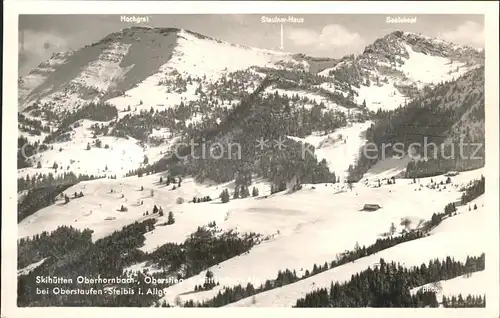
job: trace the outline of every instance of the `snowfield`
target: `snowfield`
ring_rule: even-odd
[[[285,59],[291,59],[291,54],[279,52],[244,47],[224,42],[219,42],[209,39],[203,39],[181,29],[177,38],[177,44],[169,61],[160,67],[157,73],[150,76],[140,83],[134,88],[125,92],[123,96],[112,99],[108,102],[120,109],[126,109],[128,105],[132,107],[138,105],[141,101],[148,106],[160,103],[165,104],[166,107],[180,104],[181,100],[188,101],[196,101],[200,97],[194,93],[199,86],[195,83],[188,85],[187,91],[182,93],[172,92],[167,88],[158,84],[163,79],[174,79],[179,73],[183,79],[190,78],[204,78],[208,83],[213,82],[230,73],[247,69],[253,66],[264,66],[273,67],[274,63]]]
[[[18,223],[18,238],[25,238],[66,225],[82,230],[93,229],[92,240],[96,241],[137,221],[153,218],[157,219],[154,230],[147,233],[141,251],[150,252],[167,243],[181,243],[200,227],[215,221],[217,231],[256,232],[262,240],[248,251],[209,268],[220,285],[208,291],[194,292],[195,286],[205,283],[206,270],[167,288],[161,300],[172,305],[190,300],[200,302],[216,296],[223,288],[251,282],[256,287],[277,276],[279,270],[289,269],[301,277],[316,264],[323,265],[357,246],[368,246],[389,235],[391,225],[395,225],[397,236],[404,230],[418,229],[436,213],[443,212],[446,205],[459,200],[464,187],[485,173],[484,169],[463,172],[451,177],[451,184],[438,184],[448,178],[444,175],[414,180],[403,178],[410,157],[387,158],[374,164],[358,183],[347,184],[349,167],[355,165],[372,121],[354,122],[368,114],[361,109],[344,107],[318,94],[302,90],[286,90],[267,87],[262,94],[275,94],[307,98],[346,115],[349,124],[325,135],[316,132],[303,138],[292,136],[288,138],[314,147],[318,161],[325,160],[328,167],[341,181],[336,183],[306,184],[298,191],[287,190],[270,195],[271,183],[254,175],[249,190],[256,186],[259,196],[233,200],[234,183],[217,184],[209,180],[198,182],[191,177],[165,185],[169,171],[149,175],[125,177],[128,172],[156,162],[169,153],[187,130],[169,130],[156,123],[151,134],[142,141],[130,137],[94,136],[91,126],[111,123],[81,119],[64,142],[50,143],[47,151],[36,153],[27,159],[33,167],[18,169],[18,178],[34,178],[41,174],[60,176],[67,172],[106,177],[79,183],[65,190],[53,204],[37,211]],[[36,101],[47,102],[46,109],[56,113],[62,109],[71,111],[91,101],[104,101],[117,107],[118,120],[128,115],[139,115],[141,111],[159,111],[184,104],[191,108],[185,117],[175,117],[173,122],[179,123],[189,116],[185,124],[202,124],[216,106],[231,107],[240,102],[239,97],[254,91],[266,75],[255,71],[259,67],[297,71],[308,70],[314,65],[293,58],[291,53],[252,48],[213,39],[185,30],[136,28],[122,30],[80,50],[57,54],[19,81],[19,111],[29,119],[35,119],[54,130],[60,123],[52,123],[48,112],[35,118],[23,110]],[[484,252],[484,232],[486,224],[485,198],[483,194],[465,206],[459,206],[456,215],[445,219],[425,237],[404,243],[287,285],[233,303],[228,307],[290,307],[311,291],[329,286],[333,282],[347,282],[352,275],[378,263],[380,259],[399,262],[407,267],[450,256],[461,261]],[[401,65],[363,60],[369,64],[349,69],[372,84],[351,85],[355,103],[366,106],[370,111],[395,109],[410,100],[397,87],[423,87],[456,78],[475,66],[432,55],[416,52],[408,45],[403,45],[409,56]],[[486,278],[484,271],[436,283],[441,286],[438,296],[460,294],[485,294]],[[315,88],[348,95],[339,88],[349,86],[354,74],[346,74],[347,80],[332,79],[329,71],[352,62],[349,58],[318,74],[329,77],[325,82],[315,79]],[[128,267],[124,271],[157,273],[163,271],[154,264],[143,262]],[[43,264],[44,259],[17,271],[22,276]],[[225,188],[230,192],[230,202],[223,204],[218,197]],[[47,133],[32,137],[19,129],[17,134],[27,136],[29,141],[43,140]],[[381,205],[380,209],[372,212],[362,211],[365,204]],[[174,214],[175,224],[165,225],[170,211]],[[213,201],[197,203],[189,201],[207,196]],[[155,205],[163,211],[163,217],[152,213]],[[228,81],[237,92],[226,92]],[[221,123],[223,115],[216,113],[217,123]],[[396,177],[395,184],[388,184],[387,179]],[[296,104],[312,107],[301,99]],[[73,194],[82,192],[84,197],[75,198]],[[431,180],[439,185],[432,190]],[[17,193],[21,201],[26,193]],[[71,199],[65,204],[64,194]],[[412,288],[412,293],[425,286]],[[381,77],[377,85],[374,77]],[[478,210],[470,209],[476,203]]]
[[[478,256],[484,252],[481,234],[484,230],[486,223],[486,212],[484,208],[469,212],[461,207],[458,215],[443,221],[430,236],[401,244],[355,261],[326,271],[289,285],[258,294],[253,297],[249,297],[227,306],[232,307],[290,307],[295,305],[297,299],[302,298],[310,291],[322,288],[329,288],[332,281],[341,283],[349,281],[352,275],[368,268],[376,266],[381,258],[388,262],[395,261],[406,267],[417,266],[436,258],[441,260],[449,256],[464,263],[468,256]],[[450,288],[444,289],[446,296],[458,292],[466,294],[485,294],[487,283],[481,286],[477,284],[483,274],[478,273],[476,278],[469,280],[455,278],[442,285]],[[474,203],[479,204],[485,198],[479,197]],[[442,230],[442,226],[448,227],[446,230]],[[453,222],[453,226],[446,226]]]
[[[431,56],[423,53],[415,52],[409,45],[405,45],[406,50],[409,55],[409,57],[400,68],[400,69],[410,80],[419,84],[421,89],[423,84],[434,84],[451,80],[464,74],[471,69],[463,63],[453,61],[447,58],[436,56]]]
[[[336,174],[342,182],[348,177],[347,173],[349,166],[355,163],[359,154],[360,149],[366,142],[365,135],[366,131],[371,125],[372,121],[368,121],[361,123],[350,123],[345,127],[338,129],[334,132],[327,135],[312,135],[302,138],[292,136],[288,136],[288,138],[304,143],[312,145],[315,149],[315,154],[319,162],[324,158],[327,162],[328,168]]]
[[[216,81],[222,72],[234,72],[240,70],[246,69],[252,66],[273,64],[282,60],[292,59],[290,53],[259,49],[241,46],[222,41],[216,41],[209,39],[201,39],[188,32],[182,30],[179,35],[178,45],[178,49],[174,54],[171,66],[176,68],[179,73],[186,73],[192,76],[202,77],[205,75],[209,78],[213,77]],[[198,54],[203,51],[203,55]]]
[[[436,291],[436,296],[439,302],[441,302],[443,296],[450,297],[462,294],[462,296],[470,294],[473,295],[479,295],[483,296],[485,293],[486,286],[488,286],[488,277],[485,270],[481,271],[475,272],[470,275],[471,276],[465,275],[450,279],[428,284],[413,288],[410,292],[413,294],[421,289],[426,290]]]
[[[413,159],[408,156],[399,157],[395,156],[393,157],[380,160],[375,164],[364,174],[363,179],[368,179],[369,181],[373,181],[378,179],[403,177],[406,170],[407,164]]]
[[[52,231],[61,225],[70,225],[79,229],[89,228],[94,230],[93,241],[108,235],[114,231],[119,230],[124,226],[151,217],[154,205],[162,207],[165,215],[161,217],[154,215],[158,220],[158,224],[167,221],[169,211],[173,211],[177,221],[174,225],[166,227],[159,226],[153,231],[146,234],[146,242],[143,250],[151,250],[168,242],[181,242],[199,226],[203,226],[213,221],[223,221],[227,215],[227,205],[221,204],[220,200],[203,203],[188,203],[194,196],[199,197],[209,196],[215,200],[225,188],[232,189],[232,184],[218,185],[208,183],[200,184],[189,178],[183,180],[181,186],[173,190],[173,183],[167,187],[165,183],[166,174],[158,174],[138,178],[137,176],[119,179],[101,179],[82,182],[64,191],[71,199],[75,192],[83,192],[84,197],[73,199],[66,205],[62,197],[53,205],[40,210],[20,222],[18,230],[19,237],[29,237],[43,231]],[[261,194],[269,193],[270,186],[267,182],[256,180],[254,185],[258,188]],[[125,212],[118,211],[122,205],[129,210]],[[183,198],[184,204],[177,204],[177,198]],[[160,185],[158,179],[163,175],[164,183]],[[255,198],[240,199],[240,201],[255,200]],[[142,215],[148,210],[149,217]]]
[[[203,282],[205,277],[205,271],[166,289],[167,294],[163,299],[172,304],[178,295],[183,302],[189,300],[202,301],[215,296],[224,285],[230,286],[251,281],[254,286],[264,283],[266,279],[274,279],[279,270],[290,269],[295,270],[300,277],[307,269],[311,270],[314,263],[321,264],[335,259],[337,254],[354,248],[356,242],[361,245],[370,245],[387,232],[393,221],[399,231],[403,228],[400,224],[402,218],[409,218],[415,228],[421,221],[429,220],[433,213],[443,211],[445,205],[456,200],[461,194],[453,187],[441,192],[424,187],[417,192],[418,184],[410,184],[408,180],[398,179],[395,185],[388,185],[377,188],[366,187],[358,183],[352,191],[346,190],[344,185],[308,185],[294,194],[284,194],[266,199],[253,201],[243,210],[237,210],[229,217],[253,218],[256,211],[265,214],[266,219],[254,230],[270,232],[274,229],[277,235],[272,239],[252,248],[249,253],[236,257],[210,268],[220,285],[209,291],[185,294],[194,290],[194,286]],[[298,297],[296,293],[306,293],[322,282],[328,286],[333,279],[350,278],[352,273],[363,270],[377,262],[381,258],[402,262],[408,266],[420,264],[434,258],[440,258],[449,255],[460,259],[470,255],[480,254],[482,246],[479,234],[484,228],[484,220],[477,215],[485,215],[478,211],[459,215],[446,222],[457,222],[450,231],[436,231],[429,237],[406,243],[355,262],[312,277],[312,281],[306,280],[283,287],[285,296],[257,295],[257,306],[291,306]],[[481,170],[461,174],[457,181],[457,188],[471,179],[480,178]],[[380,204],[383,208],[375,212],[365,212],[359,211],[365,203]],[[430,183],[430,178],[420,179],[420,184]],[[296,288],[297,292],[288,293],[289,288]],[[265,293],[278,293],[278,289]],[[464,212],[465,206],[458,211]]]
[[[19,110],[23,110],[24,106],[23,103],[28,95],[36,88],[45,81],[50,74],[56,71],[57,66],[67,63],[69,58],[75,51],[69,51],[64,53],[57,53],[52,56],[48,61],[40,64],[21,80],[22,85],[19,85],[18,99],[20,103]]]
[[[116,85],[116,82],[120,81],[134,65],[123,68],[120,65],[124,57],[128,54],[131,44],[123,44],[118,42],[114,42],[106,49],[101,53],[97,60],[90,63],[83,71],[79,77],[73,79],[72,83],[80,85],[84,87],[91,87],[103,92],[107,91],[111,87]]]
[[[62,142],[51,144],[54,148],[33,155],[29,158],[33,167],[18,169],[18,177],[24,178],[28,175],[32,176],[38,173],[45,174],[51,173],[55,176],[72,171],[77,175],[84,174],[98,176],[114,176],[121,177],[130,171],[136,169],[143,164],[145,155],[152,162],[159,160],[172,146],[176,139],[167,139],[165,144],[156,147],[148,146],[141,146],[138,141],[130,137],[127,139],[108,136],[101,136],[97,138],[102,142],[102,146],[99,148],[94,145],[95,139],[92,138],[92,132],[89,128],[95,124],[108,123],[88,120],[81,120],[79,127],[73,129],[70,141]],[[54,163],[58,164],[58,169],[53,169]],[[36,168],[39,161],[41,164],[42,168]],[[91,147],[90,150],[86,150],[89,143]],[[110,148],[104,148],[107,144]],[[95,158],[99,158],[98,162]]]
[[[363,83],[359,87],[353,87],[356,92],[355,101],[358,104],[365,102],[368,109],[372,111],[383,110],[393,110],[401,106],[410,101],[411,96],[407,96],[400,91],[396,86],[413,86],[420,89],[427,85],[431,85],[453,80],[463,75],[477,66],[473,64],[469,65],[448,58],[416,52],[410,45],[402,42],[402,48],[408,54],[408,58],[401,57],[402,64],[398,66],[375,60],[376,65],[383,67],[383,71],[376,70],[369,64],[374,62],[374,61],[366,62],[366,59],[359,62],[363,67],[364,71],[368,74],[371,81],[370,85]],[[335,70],[342,66],[346,66],[348,62],[343,61],[331,68],[326,69],[319,73],[319,75],[331,77],[330,72]],[[332,84],[323,83],[321,87],[332,92],[341,92]],[[379,84],[374,80],[379,77]]]
[[[364,102],[366,103],[366,107],[371,111],[377,111],[378,109],[389,110],[394,110],[400,106],[404,106],[405,103],[409,98],[400,93],[400,92],[394,85],[397,83],[392,79],[388,79],[388,83],[381,83],[377,85],[373,83],[372,85],[368,86],[361,85],[359,89],[357,89],[358,96],[355,97],[356,103],[361,104]]]

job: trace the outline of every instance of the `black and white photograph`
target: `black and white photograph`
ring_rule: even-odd
[[[17,69],[16,98],[2,105],[18,117],[3,118],[11,127],[3,139],[17,140],[17,185],[3,177],[3,186],[18,192],[7,212],[11,219],[8,240],[17,245],[10,257],[18,273],[9,273],[16,307],[129,307],[387,308],[484,309],[498,302],[498,279],[485,269],[499,234],[490,230],[498,215],[498,168],[488,167],[488,155],[498,156],[498,126],[488,125],[488,113],[498,122],[498,100],[487,99],[486,74],[490,68],[487,42],[499,39],[487,36],[485,14],[426,13],[370,14],[323,12],[267,13],[263,4],[258,13],[177,14],[152,10],[152,14],[77,14],[19,14],[17,18],[17,58]],[[498,65],[493,88],[498,95]]]

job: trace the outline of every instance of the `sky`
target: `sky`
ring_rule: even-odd
[[[149,22],[144,23],[122,22],[119,15],[19,15],[19,29],[23,35],[20,39],[19,47],[24,51],[20,54],[19,75],[23,76],[32,68],[49,58],[53,53],[79,48],[97,41],[109,34],[130,26],[173,27],[186,29],[233,43],[267,49],[279,50],[281,39],[280,23],[261,23],[262,16],[273,18],[276,14],[242,15],[235,14],[217,15],[162,15],[147,15]],[[408,31],[439,38],[458,44],[484,48],[484,17],[480,15],[439,15],[435,14],[419,15],[373,15],[369,14],[312,15],[293,14],[294,18],[303,19],[303,23],[283,23],[283,40],[284,52],[303,53],[311,56],[339,58],[346,55],[361,53],[366,45],[383,36],[396,30]],[[387,17],[417,17],[415,23],[387,23]],[[282,18],[289,15],[277,15]]]

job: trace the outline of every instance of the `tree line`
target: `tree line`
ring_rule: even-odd
[[[415,142],[422,147],[413,148],[421,155],[427,154],[430,160],[416,161],[409,161],[406,171],[406,177],[411,178],[426,177],[441,174],[451,170],[463,171],[478,168],[484,166],[484,145],[479,152],[474,154],[476,147],[471,146],[463,147],[464,156],[460,156],[460,138],[452,132],[454,124],[458,123],[469,110],[478,108],[484,112],[484,67],[479,67],[465,74],[456,80],[438,84],[432,88],[426,88],[412,100],[394,110],[386,111],[380,109],[372,115],[375,122],[366,132],[366,137],[369,142],[375,144],[379,150],[385,145],[403,144],[404,154],[408,151],[410,145]],[[378,158],[370,158],[361,154],[352,172],[351,179],[358,180],[374,164],[381,158],[382,152],[378,151]],[[465,131],[462,135],[462,144],[477,143],[484,143],[484,135],[475,136]],[[385,158],[391,158],[399,150],[389,146],[385,151]],[[484,114],[474,119],[479,123],[484,123]],[[451,144],[443,148],[439,149],[448,138]],[[439,147],[428,146],[426,151],[425,145],[434,144]],[[473,122],[465,122],[465,127]],[[359,153],[364,153],[362,148]]]
[[[435,292],[420,291],[413,295],[410,294],[410,289],[415,287],[442,280],[446,280],[476,271],[484,270],[485,262],[485,257],[484,253],[477,257],[468,257],[465,263],[457,261],[448,256],[445,260],[440,261],[439,259],[431,260],[428,264],[422,263],[420,267],[405,268],[398,263],[392,262],[388,263],[381,259],[379,265],[373,269],[369,268],[359,273],[353,274],[348,282],[342,283],[332,283],[329,289],[323,288],[309,293],[304,297],[297,300],[295,307],[437,307],[438,303]]]
[[[322,264],[314,264],[311,269],[306,269],[303,276],[299,277],[295,270],[286,269],[278,271],[277,275],[275,279],[266,280],[265,283],[259,286],[254,286],[250,282],[246,285],[238,285],[231,287],[224,287],[215,297],[200,303],[195,303],[191,301],[187,301],[183,305],[187,307],[220,307],[254,295],[260,293],[291,284],[310,277],[330,269],[347,264],[363,257],[369,256],[396,245],[423,237],[423,233],[419,231],[405,233],[400,236],[377,239],[375,243],[367,247],[360,247],[357,243],[354,250],[339,254],[336,259]],[[158,306],[169,307],[168,303],[162,303]]]
[[[18,241],[18,269],[45,259],[46,261],[28,274],[18,276],[18,307],[33,306],[102,306],[119,307],[123,306],[146,307],[153,305],[158,299],[159,295],[139,295],[137,290],[155,287],[160,289],[170,286],[172,282],[163,282],[153,285],[145,283],[145,277],[165,278],[169,276],[180,279],[185,279],[225,260],[248,251],[251,247],[260,242],[260,236],[254,233],[238,233],[234,231],[218,233],[213,225],[209,230],[201,226],[182,243],[166,243],[149,254],[138,249],[145,244],[144,234],[155,229],[157,221],[154,217],[128,225],[110,235],[92,242],[92,230],[86,229],[82,231],[68,226],[60,227],[50,233],[46,231],[29,238],[23,238]],[[55,286],[36,283],[36,276],[78,277],[77,276],[113,278],[114,277],[127,278],[132,274],[137,284],[116,284],[115,288],[131,288],[136,293],[125,295],[101,295],[97,296],[65,295],[36,295],[36,288],[46,288]],[[129,266],[143,262],[157,264],[160,269],[157,273],[137,272],[129,272],[124,270]],[[73,283],[57,284],[62,288],[75,289],[80,287],[74,279]],[[102,290],[105,286],[96,283],[85,286]]]

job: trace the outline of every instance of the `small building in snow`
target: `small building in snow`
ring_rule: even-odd
[[[461,206],[463,205],[462,200],[461,198],[458,198],[452,202],[455,206],[456,207]]]
[[[365,211],[375,211],[381,208],[381,206],[377,204],[365,204],[362,210]]]

